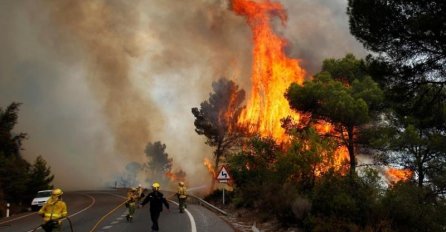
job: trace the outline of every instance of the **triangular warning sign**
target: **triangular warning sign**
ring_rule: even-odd
[[[228,172],[227,171],[225,166],[222,166],[216,178],[218,180],[227,180],[231,179],[231,178]]]

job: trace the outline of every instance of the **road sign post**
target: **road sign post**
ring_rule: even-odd
[[[223,165],[220,169],[216,178],[220,183],[228,183],[228,182],[231,178],[228,172],[226,167]],[[223,206],[225,203],[225,185],[223,188],[223,197],[222,195]]]

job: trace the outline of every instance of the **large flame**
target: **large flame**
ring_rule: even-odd
[[[290,139],[281,124],[281,119],[291,117],[294,122],[299,123],[300,119],[300,114],[292,110],[284,94],[291,83],[303,84],[305,78],[306,72],[300,65],[299,60],[290,58],[286,56],[284,49],[288,42],[276,34],[271,27],[272,19],[276,15],[284,26],[287,19],[286,12],[280,3],[267,0],[232,0],[232,10],[238,14],[246,17],[246,19],[252,31],[253,45],[253,61],[251,81],[252,82],[251,95],[244,110],[239,117],[238,124],[252,133],[259,133],[261,136],[270,137],[280,144],[287,143]],[[316,169],[318,173],[323,173],[333,166],[337,171],[345,172],[345,161],[350,159],[346,147],[340,147],[336,150],[334,160],[329,160]],[[324,122],[320,122],[316,127],[317,131],[322,134],[331,133],[335,133],[332,126],[328,123]]]
[[[242,113],[239,119],[239,124],[247,128],[249,132],[260,133],[260,135],[274,138],[278,142],[284,142],[288,140],[285,131],[281,126],[280,119],[290,116],[299,121],[299,115],[292,111],[284,95],[290,84],[294,82],[301,84],[304,82],[305,70],[300,67],[298,60],[289,58],[285,55],[284,51],[287,41],[275,34],[270,25],[272,16],[278,16],[283,25],[288,18],[281,4],[268,1],[232,0],[232,10],[238,14],[245,16],[252,31],[253,39],[253,52],[252,83],[251,96],[244,111]]]

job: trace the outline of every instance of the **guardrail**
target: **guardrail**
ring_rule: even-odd
[[[207,208],[208,209],[212,211],[223,215],[226,216],[229,214],[223,210],[222,210],[206,201],[199,197],[192,194],[188,194],[188,198],[187,198],[186,202],[190,204],[197,204]],[[162,191],[172,195],[170,195],[166,198],[172,199],[172,198],[176,199],[176,197],[175,192],[171,191]]]

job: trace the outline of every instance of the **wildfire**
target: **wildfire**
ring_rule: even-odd
[[[211,173],[212,177],[215,177],[216,175],[215,169],[214,169],[213,165],[212,165],[210,160],[207,158],[205,158],[203,162],[204,165],[207,169],[210,175]]]
[[[407,169],[403,169],[389,168],[387,171],[387,175],[389,180],[393,183],[395,183],[401,181],[406,181],[412,177],[413,173],[413,172]]]
[[[252,74],[251,78],[252,82],[251,96],[245,109],[240,116],[238,123],[244,127],[250,132],[254,132],[259,133],[263,136],[268,136],[273,138],[278,142],[286,142],[288,139],[284,130],[281,126],[280,119],[291,115],[297,122],[299,119],[299,115],[291,110],[284,94],[289,85],[294,82],[301,84],[304,82],[305,70],[300,67],[298,60],[289,58],[285,55],[284,51],[287,41],[275,34],[270,25],[271,19],[273,15],[278,16],[284,25],[287,18],[285,11],[280,3],[274,3],[267,0],[263,2],[256,2],[248,0],[232,0],[232,10],[238,14],[245,16],[248,23],[252,31],[253,39],[253,61]]]
[[[251,94],[246,107],[239,117],[238,124],[245,128],[252,133],[258,133],[263,136],[272,138],[279,143],[287,143],[289,139],[284,128],[282,128],[281,119],[289,116],[298,124],[301,116],[291,109],[284,94],[291,83],[303,84],[305,78],[306,72],[300,65],[298,60],[287,57],[284,51],[287,41],[277,35],[272,29],[270,24],[273,16],[277,16],[281,21],[282,25],[286,25],[287,15],[283,7],[280,3],[267,0],[262,1],[242,0],[232,0],[232,10],[238,14],[246,17],[247,22],[252,30],[253,40],[253,61],[251,81],[252,83]],[[343,146],[336,150],[334,161],[331,163],[337,168],[342,169],[345,160],[349,160],[348,151]],[[322,122],[315,127],[322,134],[333,133],[333,126],[327,123]],[[329,167],[319,167],[321,173]]]
[[[170,172],[166,172],[165,175],[170,181],[174,181],[178,180],[178,179],[174,173]]]
[[[173,182],[178,181],[185,181],[186,175],[186,173],[182,170],[178,170],[180,171],[173,172],[169,171],[165,173],[165,175],[169,180]]]

